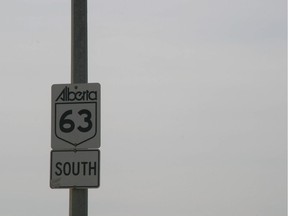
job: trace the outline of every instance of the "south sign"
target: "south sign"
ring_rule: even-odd
[[[95,188],[99,187],[100,181],[100,150],[80,150],[76,151],[72,150],[51,150],[50,183],[50,187],[53,188]]]

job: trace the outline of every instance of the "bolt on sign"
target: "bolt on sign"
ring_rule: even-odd
[[[56,84],[52,86],[52,121],[51,146],[53,150],[78,149],[100,148],[100,83],[89,83],[87,84]]]

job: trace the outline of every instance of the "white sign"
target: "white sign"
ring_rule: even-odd
[[[90,83],[88,84],[56,84],[52,86],[52,121],[51,146],[53,150],[74,149],[100,148],[100,83]]]
[[[77,151],[69,150],[55,150],[51,152],[51,156],[50,179],[50,187],[53,188],[95,188],[99,187],[100,179],[100,150],[81,150]]]

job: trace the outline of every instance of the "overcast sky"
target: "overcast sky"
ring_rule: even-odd
[[[89,52],[89,82],[99,82],[102,86],[101,188],[89,190],[89,215],[114,216],[138,215],[143,216],[286,216],[286,65],[287,61],[286,48],[286,0],[116,0],[104,1],[88,0]],[[1,109],[0,119],[1,141],[0,168],[1,172],[0,215],[7,216],[56,216],[68,215],[68,202],[69,194],[67,189],[53,190],[49,188],[51,116],[51,84],[70,83],[70,0],[11,0],[0,2],[0,78],[2,82],[0,87]]]

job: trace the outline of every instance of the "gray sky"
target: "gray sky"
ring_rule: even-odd
[[[147,216],[257,216],[286,216],[286,57],[286,1],[282,0],[164,0],[127,0],[95,1],[89,0],[89,82],[99,82],[102,86],[102,107],[101,188],[89,191],[89,215],[116,216],[128,215]],[[50,89],[52,84],[70,82],[70,1],[48,0],[12,0],[0,2],[0,52],[1,104],[0,125],[2,141],[0,163],[1,176],[0,215],[6,216],[33,215],[68,215],[68,190],[53,190],[49,188],[51,94]]]

